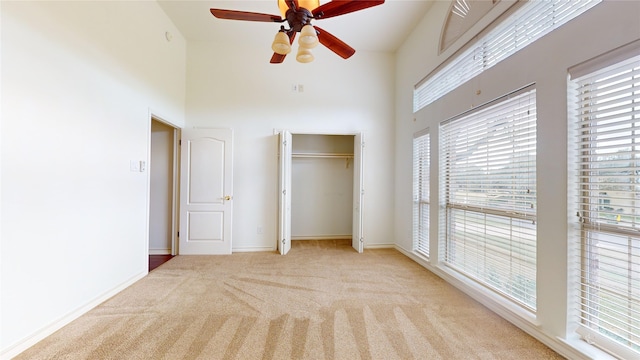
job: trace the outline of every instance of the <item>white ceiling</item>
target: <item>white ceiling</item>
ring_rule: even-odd
[[[242,44],[248,47],[269,47],[281,24],[217,19],[212,16],[209,9],[214,8],[236,10],[279,15],[277,0],[158,0],[160,5],[188,41],[211,41],[222,44]],[[314,24],[344,41],[356,50],[367,51],[394,52],[410,32],[427,12],[435,0],[387,0],[384,4],[363,10],[327,19],[313,20]],[[328,0],[320,0],[320,5],[329,2]]]

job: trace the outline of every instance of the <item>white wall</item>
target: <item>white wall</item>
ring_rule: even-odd
[[[351,238],[352,232],[353,202],[353,160],[331,158],[292,158],[291,210],[291,239]]]
[[[272,250],[276,248],[278,203],[277,199],[278,164],[277,157],[278,147],[274,129],[289,129],[296,133],[330,132],[343,133],[363,132],[366,144],[364,158],[364,225],[365,247],[392,245],[393,181],[394,117],[394,59],[392,54],[358,52],[347,62],[325,48],[318,47],[315,51],[316,61],[309,64],[296,63],[293,53],[280,65],[269,64],[271,53],[268,47],[258,50],[246,48],[239,40],[235,48],[219,48],[217,44],[202,42],[188,42],[187,109],[187,126],[234,128],[234,188],[233,251]],[[291,92],[292,84],[304,84],[304,93]],[[264,39],[267,45],[273,40],[271,34]],[[263,234],[258,234],[258,227],[263,228]]]
[[[555,337],[571,342],[571,320],[566,306],[574,299],[568,298],[567,221],[567,68],[634,40],[640,38],[640,2],[608,0],[470,81],[440,100],[413,115],[411,102],[413,86],[445,58],[437,56],[437,39],[447,8],[448,2],[437,2],[404,44],[398,53],[396,69],[397,83],[396,102],[396,196],[395,237],[398,247],[409,254],[412,250],[411,233],[412,204],[411,189],[411,141],[413,133],[427,127],[431,128],[433,170],[438,168],[438,122],[535,81],[537,90],[537,132],[538,248],[538,309],[536,318],[531,321],[519,311],[502,306],[488,298],[478,295],[470,284],[458,280],[437,263],[437,253],[432,252],[431,262],[423,264],[456,285],[460,287],[512,321],[570,358],[580,356]],[[432,171],[431,188],[432,204],[438,204],[437,171]],[[438,239],[438,223],[432,221],[430,235],[432,241]],[[431,218],[438,221],[438,206],[432,206]]]
[[[147,272],[147,228],[148,173],[130,172],[130,160],[149,160],[150,111],[181,126],[184,122],[186,43],[155,2],[11,2],[1,1],[2,48],[2,221],[0,354],[4,358],[16,353],[104,298]],[[173,32],[173,41],[166,42],[165,31]]]

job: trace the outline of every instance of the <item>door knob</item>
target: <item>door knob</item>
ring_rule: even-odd
[[[228,195],[224,197],[225,202],[226,201],[230,201],[232,198],[232,197]]]

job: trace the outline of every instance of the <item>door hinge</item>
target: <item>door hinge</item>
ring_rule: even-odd
[[[282,239],[282,244],[286,244],[286,239]]]
[[[282,191],[283,195],[286,195],[286,189],[285,189]]]
[[[359,239],[360,243],[364,243],[364,238],[360,237],[362,238]]]
[[[180,237],[180,233],[179,230],[177,233],[177,237]]]
[[[179,140],[179,146],[183,145],[182,144],[182,140]]]

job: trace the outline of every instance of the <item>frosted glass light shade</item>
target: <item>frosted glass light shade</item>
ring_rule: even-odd
[[[311,49],[317,46],[319,42],[316,31],[311,25],[305,25],[301,30],[299,40],[298,39],[299,46],[309,49]]]
[[[310,11],[312,11],[313,10],[319,6],[319,0],[298,0],[298,4],[300,8],[304,8]],[[283,19],[286,17],[286,12],[289,8],[285,0],[278,0],[278,6],[280,10]]]
[[[299,47],[298,52],[296,58],[297,61],[303,63],[308,63],[313,61],[314,57],[310,49],[301,47]]]
[[[274,40],[272,44],[272,50],[276,53],[281,55],[285,55],[289,53],[291,51],[290,40],[286,33],[280,31],[276,35]]]

